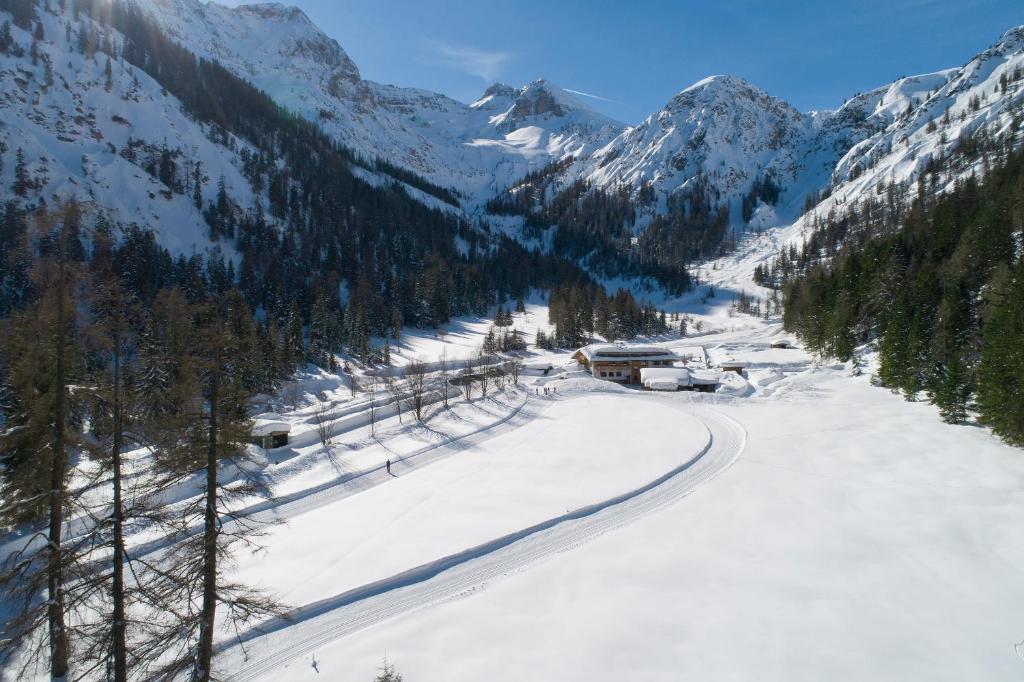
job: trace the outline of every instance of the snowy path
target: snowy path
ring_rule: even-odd
[[[392,476],[383,463],[370,468],[344,473],[322,484],[258,502],[237,511],[224,525],[227,529],[239,522],[233,517],[244,518],[246,524],[258,525],[283,521],[336,502],[391,480]],[[491,422],[459,436],[448,437],[441,442],[429,444],[411,452],[394,456],[391,469],[400,473],[408,473],[435,463],[534,418],[552,402],[547,400],[530,399],[528,395],[511,412]],[[134,558],[144,557],[167,547],[170,541],[166,538],[159,538],[135,546],[131,553]],[[191,534],[200,533],[203,527],[197,523]]]
[[[708,429],[705,444],[686,462],[639,488],[409,570],[293,610],[286,619],[270,621],[242,635],[241,640],[223,644],[218,667],[231,672],[227,679],[239,682],[256,679],[327,644],[375,624],[438,603],[474,592],[493,580],[521,570],[534,563],[580,545],[607,532],[629,524],[675,502],[734,463],[745,447],[747,433],[738,423],[714,410],[691,406],[682,409],[698,419]]]

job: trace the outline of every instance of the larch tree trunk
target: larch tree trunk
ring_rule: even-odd
[[[123,533],[124,507],[122,496],[122,464],[121,457],[123,445],[123,408],[121,378],[121,364],[122,344],[120,332],[116,330],[114,334],[113,359],[113,435],[112,449],[113,507],[112,513],[113,521],[112,555],[113,567],[112,590],[113,612],[112,633],[112,650],[114,661],[114,682],[127,682],[128,677],[124,571],[125,550]]]
[[[70,649],[65,619],[62,537],[64,516],[64,485],[67,467],[66,446],[67,373],[65,352],[67,330],[65,317],[66,267],[62,260],[58,265],[58,289],[55,340],[55,356],[56,361],[55,382],[56,393],[50,479],[49,504],[47,599],[47,614],[50,656],[51,678],[62,678],[68,674]]]
[[[217,549],[218,533],[216,508],[217,498],[217,474],[219,375],[221,368],[221,358],[218,350],[215,355],[210,381],[209,416],[209,436],[206,467],[207,471],[205,501],[202,574],[203,578],[203,599],[200,618],[199,638],[196,661],[193,678],[196,682],[206,682],[210,681],[213,650],[213,638],[217,597]]]

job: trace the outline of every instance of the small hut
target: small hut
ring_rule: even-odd
[[[543,361],[538,361],[534,362],[525,362],[523,365],[523,373],[532,376],[547,376],[554,370],[554,366],[551,362]]]
[[[289,442],[291,425],[278,414],[274,413],[265,413],[254,417],[251,435],[252,443],[267,450],[286,446]]]
[[[742,376],[746,369],[746,363],[733,359],[728,359],[720,362],[720,367],[723,372],[733,372]]]
[[[786,339],[782,339],[774,341],[769,345],[773,349],[791,349],[794,347],[792,342]]]

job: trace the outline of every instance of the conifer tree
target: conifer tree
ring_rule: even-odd
[[[80,437],[72,428],[70,383],[81,368],[76,293],[80,270],[69,254],[76,253],[71,244],[77,237],[80,214],[77,205],[67,204],[57,213],[42,216],[39,227],[52,247],[47,257],[38,261],[32,272],[32,282],[39,296],[27,310],[11,319],[5,335],[7,388],[14,405],[8,412],[2,439],[4,489],[9,502],[1,512],[6,522],[47,521],[45,544],[29,543],[23,552],[12,557],[0,578],[0,585],[18,607],[3,628],[8,636],[0,642],[0,652],[5,657],[34,637],[45,625],[48,659],[51,676],[57,678],[67,675],[72,653],[67,608],[65,575],[75,555],[64,546],[65,512],[71,503],[67,487],[70,457]],[[45,591],[46,597],[41,603],[36,597],[39,591]],[[34,662],[40,652],[32,651],[29,660]]]
[[[93,630],[89,658],[112,661],[110,672],[114,682],[127,682],[129,671],[128,614],[129,589],[125,579],[126,550],[124,525],[129,512],[125,497],[123,454],[125,450],[127,424],[129,417],[129,366],[137,312],[130,295],[110,268],[110,260],[104,259],[91,284],[93,320],[91,332],[92,342],[104,366],[97,390],[97,423],[106,425],[95,436],[104,436],[101,456],[110,472],[111,500],[109,536],[110,554],[109,614]],[[96,249],[110,250],[106,243]]]
[[[26,159],[23,150],[19,147],[16,152],[16,159],[14,171],[15,173],[15,179],[12,189],[15,194],[20,197],[26,197],[29,189],[31,186],[31,181],[28,174]]]
[[[198,380],[195,372],[193,312],[180,289],[165,289],[157,295],[144,322],[139,351],[139,370],[137,374],[139,402],[138,408],[143,430],[150,441],[157,445],[157,457],[173,450],[173,443],[186,428],[193,403],[198,392]],[[173,468],[177,464],[170,460],[167,465]]]
[[[286,356],[289,368],[294,369],[302,362],[305,356],[305,351],[303,333],[303,324],[297,301],[293,300],[289,309],[284,338]]]
[[[940,304],[933,328],[929,356],[930,369],[927,382],[931,397],[940,410],[944,420],[950,423],[961,423],[966,420],[968,404],[972,393],[971,371],[965,359],[969,341],[970,309],[970,297],[962,282],[960,286],[951,287]]]
[[[164,653],[164,661],[155,674],[158,678],[170,678],[187,673],[192,680],[207,682],[213,674],[213,636],[219,607],[223,607],[225,621],[235,628],[278,611],[277,605],[259,592],[225,580],[222,567],[232,543],[239,540],[254,547],[261,528],[228,511],[233,500],[265,491],[256,479],[248,478],[228,488],[221,479],[221,462],[234,463],[232,469],[244,473],[250,427],[245,369],[239,360],[240,339],[236,320],[245,317],[230,309],[242,300],[236,296],[219,305],[208,303],[199,305],[195,312],[194,364],[198,388],[187,423],[173,455],[182,463],[171,468],[169,481],[180,481],[196,469],[203,474],[203,493],[183,510],[175,510],[162,519],[172,533],[173,546],[160,558],[141,589],[151,603],[161,607],[149,630],[147,646]]]
[[[1024,266],[1019,262],[1011,267],[1001,267],[994,275],[990,291],[987,296],[978,382],[978,403],[982,420],[1009,442],[1024,446],[1024,401],[1020,400],[1024,392]]]
[[[0,24],[0,53],[5,54],[9,54],[13,43],[13,39],[11,31],[11,25],[10,21],[6,20]]]

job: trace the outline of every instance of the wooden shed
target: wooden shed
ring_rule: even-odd
[[[720,369],[725,372],[733,372],[742,376],[746,369],[746,363],[733,359],[728,359],[720,362]]]
[[[252,437],[252,443],[267,450],[286,446],[289,442],[291,425],[276,413],[265,413],[255,417],[251,433]]]

